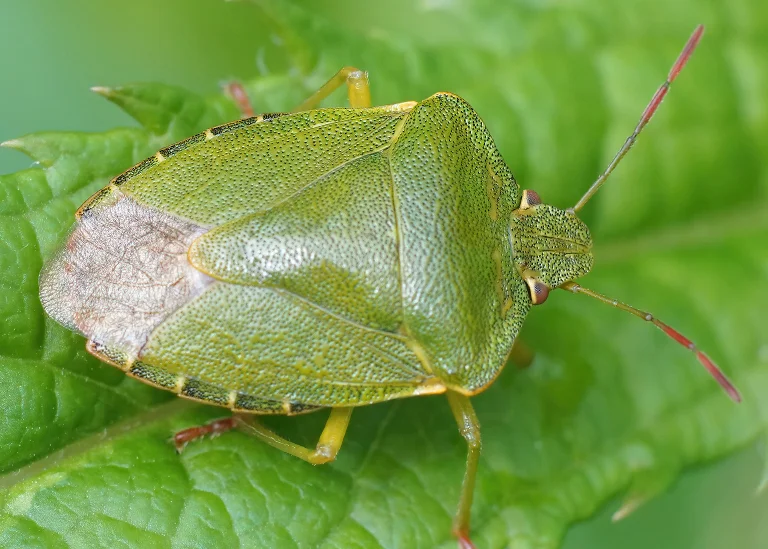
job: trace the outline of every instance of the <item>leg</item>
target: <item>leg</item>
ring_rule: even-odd
[[[188,442],[207,435],[217,435],[237,427],[241,428],[272,446],[276,448],[313,464],[321,464],[334,460],[342,444],[352,411],[351,407],[341,408],[333,408],[314,450],[289,441],[260,424],[253,417],[242,414],[213,421],[205,425],[186,429],[177,433],[173,438],[177,451],[181,451]]]
[[[326,463],[334,460],[342,444],[349,422],[353,408],[349,407],[337,407],[332,409],[318,442],[314,450],[305,447],[289,441],[260,424],[250,417],[239,416],[239,426],[268,444],[280,450],[316,465]]]
[[[456,420],[461,434],[466,440],[468,447],[467,461],[458,508],[453,523],[453,533],[458,539],[461,549],[474,549],[473,545],[469,538],[469,532],[470,516],[481,446],[480,426],[473,408],[468,397],[449,390],[446,394],[452,411]]]
[[[371,106],[370,92],[367,73],[356,68],[352,67],[345,67],[340,70],[316,92],[300,105],[291,112],[297,112],[315,109],[319,103],[346,82],[350,106],[353,108],[366,108]]]
[[[518,336],[515,340],[510,353],[509,359],[520,369],[527,368],[532,363],[534,356],[533,350]]]
[[[256,115],[254,111],[244,87],[240,82],[232,81],[225,85],[225,91],[234,101],[241,112],[243,118],[250,118]]]
[[[367,73],[353,67],[345,67],[340,70],[327,82],[311,96],[291,112],[299,112],[314,109],[324,99],[342,85],[347,84],[350,107],[355,108],[366,108],[371,106],[370,92]],[[243,118],[249,118],[255,115],[254,111],[243,85],[239,82],[234,81],[226,84],[225,91],[234,101],[240,110]]]
[[[218,419],[201,426],[192,427],[178,432],[172,437],[172,439],[178,453],[181,453],[186,445],[190,442],[208,435],[215,436],[228,431],[236,427],[238,423],[234,415],[229,417]]]

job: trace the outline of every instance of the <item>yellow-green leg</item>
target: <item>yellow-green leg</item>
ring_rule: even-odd
[[[462,549],[469,549],[474,548],[469,536],[470,516],[481,447],[480,426],[477,417],[468,397],[449,390],[446,394],[452,411],[458,425],[460,433],[467,443],[468,449],[466,467],[457,511],[453,523],[453,533],[457,538]]]
[[[370,90],[367,73],[356,68],[347,66],[341,69],[326,83],[303,103],[292,111],[295,112],[311,110],[317,107],[321,101],[327,97],[334,91],[346,83],[350,106],[353,108],[366,108],[371,106]]]
[[[349,407],[332,408],[328,419],[315,448],[311,449],[289,441],[260,424],[253,416],[241,415],[236,416],[238,425],[246,432],[255,436],[270,445],[280,450],[316,465],[329,462],[335,459],[342,444],[349,422],[353,408]]]
[[[212,421],[205,425],[193,427],[180,431],[174,435],[173,441],[179,453],[189,442],[208,435],[215,436],[238,427],[255,436],[273,447],[300,458],[312,464],[321,464],[334,460],[342,444],[348,426],[352,411],[351,407],[333,408],[314,450],[289,441],[260,424],[252,415],[240,414]]]
[[[350,106],[354,108],[366,108],[371,106],[370,90],[367,73],[354,67],[343,67],[330,80],[296,108],[292,112],[311,110],[317,107],[320,102],[341,86],[346,84]],[[235,102],[242,114],[243,119],[255,116],[254,110],[243,86],[240,82],[234,81],[226,84],[225,91]]]

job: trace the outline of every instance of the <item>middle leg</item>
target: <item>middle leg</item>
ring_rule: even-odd
[[[325,463],[335,460],[344,438],[352,412],[353,407],[336,407],[331,409],[330,415],[314,449],[309,448],[287,440],[261,424],[250,416],[237,416],[239,424],[246,432],[255,436],[270,445],[280,450],[316,465]]]

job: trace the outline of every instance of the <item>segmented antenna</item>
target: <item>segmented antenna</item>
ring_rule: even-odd
[[[699,42],[704,31],[703,25],[699,25],[692,34],[670,71],[666,80],[658,89],[643,113],[634,131],[626,140],[606,169],[570,211],[577,212],[585,205],[604,183],[619,163],[635,143],[639,134],[651,119],[667,93],[671,85],[687,62]]]
[[[632,314],[655,325],[663,331],[670,337],[694,353],[699,361],[708,371],[735,402],[741,402],[741,396],[739,392],[712,360],[689,339],[671,327],[657,319],[652,314],[635,308],[583,287],[573,282],[565,282],[560,288],[589,296],[614,307]]]

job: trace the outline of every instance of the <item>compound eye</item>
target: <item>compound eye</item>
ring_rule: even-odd
[[[550,290],[548,286],[539,280],[531,277],[525,279],[529,289],[532,305],[538,305],[544,303],[548,297]]]
[[[535,191],[531,190],[524,190],[522,194],[520,209],[527,209],[531,207],[542,203],[540,196]]]

